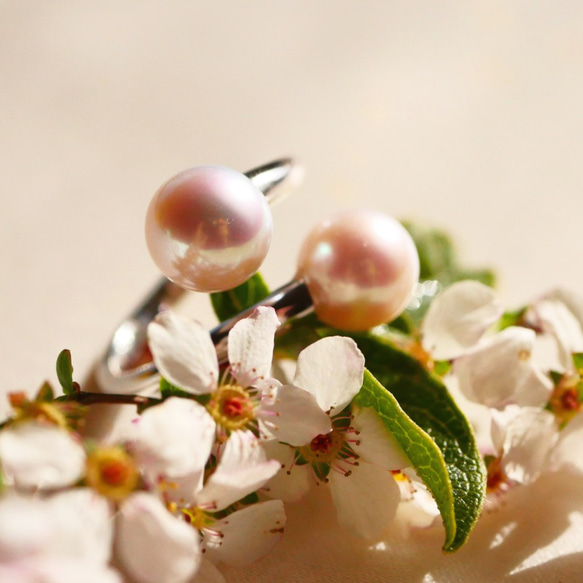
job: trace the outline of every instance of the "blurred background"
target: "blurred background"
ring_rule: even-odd
[[[142,226],[150,197],[172,174],[196,164],[222,164],[243,171],[281,156],[292,155],[305,167],[305,180],[295,194],[274,208],[275,237],[262,273],[273,288],[292,278],[299,244],[314,223],[337,209],[363,205],[450,231],[459,244],[467,266],[492,266],[499,274],[499,288],[509,307],[559,284],[583,292],[583,271],[580,267],[583,154],[583,4],[574,0],[491,0],[487,2],[379,1],[362,2],[258,0],[245,2],[177,1],[0,0],[0,268],[2,387],[35,389],[46,377],[54,381],[54,361],[61,348],[71,348],[78,379],[87,372],[115,326],[156,281],[158,274],[146,251]],[[211,326],[213,322],[206,297],[199,297],[196,314]]]

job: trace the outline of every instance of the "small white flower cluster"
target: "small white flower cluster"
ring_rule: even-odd
[[[0,431],[0,456],[5,484],[0,503],[0,580],[20,583],[86,581],[93,583],[121,582],[121,575],[109,566],[114,554],[122,570],[138,583],[215,583],[224,580],[215,565],[223,563],[240,567],[264,557],[281,537],[287,522],[283,500],[299,499],[313,483],[329,484],[340,523],[358,535],[376,539],[393,519],[401,494],[392,473],[409,464],[374,411],[350,406],[363,383],[364,358],[353,339],[335,336],[320,340],[301,351],[293,383],[284,383],[271,376],[275,331],[279,324],[273,308],[257,308],[252,315],[236,324],[228,336],[228,366],[220,367],[209,333],[199,324],[165,311],[148,327],[151,352],[166,385],[177,394],[145,409],[131,424],[117,443],[94,444],[82,441],[59,412],[58,402],[20,404],[21,414]]]
[[[422,325],[422,347],[436,360],[452,361],[451,373],[444,379],[475,426],[487,429],[477,439],[488,466],[488,490],[490,503],[498,502],[501,493],[518,484],[528,485],[546,471],[567,471],[583,473],[583,395],[582,372],[577,366],[579,354],[583,352],[583,336],[581,314],[577,299],[563,292],[558,292],[541,297],[525,310],[515,316],[509,326],[501,326],[504,308],[492,290],[478,282],[464,281],[453,285],[440,294],[431,305]]]

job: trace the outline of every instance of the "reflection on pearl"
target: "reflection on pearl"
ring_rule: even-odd
[[[181,287],[197,291],[210,292],[230,289],[242,283],[258,270],[266,255],[270,245],[272,232],[272,221],[270,209],[264,195],[245,175],[221,166],[201,166],[184,171],[172,178],[159,189],[150,203],[146,219],[146,240],[149,251],[156,264],[165,276]]]
[[[364,330],[392,320],[406,307],[419,274],[419,260],[415,245],[409,234],[398,221],[380,212],[362,209],[339,213],[313,228],[302,246],[298,260],[298,277],[304,279],[312,297],[316,313],[323,322],[342,329],[355,331]]]

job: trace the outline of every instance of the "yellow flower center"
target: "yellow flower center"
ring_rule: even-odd
[[[228,435],[233,431],[247,427],[255,420],[253,402],[248,392],[243,388],[235,384],[226,384],[219,387],[211,396],[210,400],[206,406],[208,411],[215,421]]]
[[[549,403],[551,409],[555,416],[564,424],[568,422],[582,409],[583,405],[580,401],[578,383],[580,379],[579,376],[566,374],[555,387],[551,395]]]
[[[88,455],[86,480],[88,485],[104,496],[119,502],[137,488],[139,477],[137,467],[132,457],[120,447],[114,446],[96,449]]]

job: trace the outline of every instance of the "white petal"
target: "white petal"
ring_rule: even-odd
[[[280,464],[281,468],[276,475],[265,484],[264,489],[269,498],[280,499],[286,502],[297,502],[305,496],[314,482],[312,475],[312,471],[309,465],[294,465],[295,449],[287,445],[281,444],[275,441],[263,442],[263,446],[269,459],[277,460]]]
[[[253,385],[259,380],[270,376],[274,345],[274,336],[279,323],[275,310],[270,307],[260,306],[248,317],[243,319],[236,324],[230,332],[228,338],[228,354],[231,371],[241,386],[246,387]]]
[[[50,554],[85,560],[89,563],[106,564],[111,556],[113,537],[113,526],[112,513],[108,502],[95,492],[87,488],[79,488],[57,494],[45,501],[52,517],[53,535],[46,548]]]
[[[377,539],[394,519],[400,499],[400,492],[399,488],[390,472],[372,464],[361,461],[360,465],[352,468],[352,473],[349,477],[332,470],[329,476],[332,495],[336,506],[338,523],[357,536],[371,540]]]
[[[16,567],[14,576],[4,579],[0,568],[0,581],[6,581],[12,583],[77,583],[81,582],[86,583],[122,583],[122,578],[120,574],[105,565],[88,564],[83,560],[75,558],[49,557],[39,557],[28,561],[20,568]]]
[[[80,479],[85,469],[85,452],[81,444],[75,440],[70,432],[52,425],[42,425],[35,422],[27,422],[7,427],[0,434],[0,458],[5,476],[14,481],[16,487],[50,489],[68,486]]]
[[[258,489],[278,472],[281,464],[273,460],[267,460],[266,455],[257,438],[249,431],[235,431],[230,436],[226,443],[217,467],[197,496],[197,504],[202,507],[210,508],[214,511],[223,509]]]
[[[330,418],[320,407],[312,394],[300,388],[290,385],[274,386],[262,400],[258,415],[272,436],[279,441],[296,446],[305,445],[318,435],[327,433],[332,430]]]
[[[532,322],[534,326],[540,329],[545,333],[553,336],[557,343],[562,366],[566,369],[572,369],[572,353],[583,352],[583,333],[580,322],[577,319],[564,303],[556,299],[543,299],[534,303],[527,312],[526,317]]]
[[[5,561],[14,561],[31,555],[40,553],[49,543],[52,531],[51,516],[46,505],[38,498],[26,498],[15,495],[0,498],[0,564]]]
[[[169,398],[161,404],[147,409],[134,423],[129,437],[132,450],[140,465],[152,476],[160,475],[173,478],[196,474],[202,477],[205,465],[209,458],[216,434],[216,424],[203,406],[193,400],[178,398]]]
[[[351,402],[362,386],[364,371],[364,357],[353,340],[346,337],[334,336],[321,339],[307,347],[299,354],[296,373],[293,384],[313,394],[322,410],[326,411],[333,409],[339,412]]]
[[[209,556],[233,566],[243,566],[248,565],[264,557],[281,538],[286,522],[286,517],[283,504],[279,499],[255,504],[231,514],[224,519],[215,523],[212,529],[217,529],[223,536],[208,536],[205,532],[204,544]]]
[[[553,383],[542,374],[531,358],[535,340],[535,331],[519,327],[510,327],[485,340],[474,350],[454,362],[453,372],[458,378],[460,391],[470,400],[492,407],[500,408],[512,403],[528,406],[542,406],[548,400]]]
[[[380,418],[372,408],[368,407],[364,408],[353,407],[354,418],[351,426],[359,433],[353,437],[359,443],[351,443],[352,450],[365,460],[388,470],[396,470],[411,466],[411,464],[400,445],[386,427]]]
[[[200,323],[178,317],[171,310],[158,315],[154,321],[148,325],[148,338],[154,361],[162,376],[172,384],[188,392],[195,394],[204,394],[212,392],[216,386],[218,378],[218,364],[215,348],[208,333]]]
[[[559,470],[564,469],[579,474],[583,474],[583,413],[579,413],[574,417],[560,433],[556,447],[552,454],[551,461],[551,466],[553,470]]]
[[[496,455],[501,455],[504,450],[504,444],[507,428],[510,423],[520,412],[521,408],[517,405],[512,404],[500,410],[496,409],[490,409],[491,429],[491,434],[492,442]]]
[[[431,305],[424,319],[422,327],[423,346],[436,360],[448,360],[459,356],[475,345],[492,324],[498,320],[503,313],[503,306],[492,289],[476,281],[462,281],[452,285],[437,296]]]
[[[501,467],[510,480],[526,485],[533,482],[548,465],[549,455],[558,438],[558,429],[555,418],[550,412],[535,407],[522,407],[514,415],[502,422],[499,412],[493,412],[493,419],[498,426],[505,422],[506,426],[502,447],[502,454]]]
[[[118,518],[117,554],[130,575],[140,583],[184,583],[194,575],[200,562],[200,541],[198,533],[193,527],[173,516],[158,499],[147,493],[141,492],[132,495],[122,504]]]

